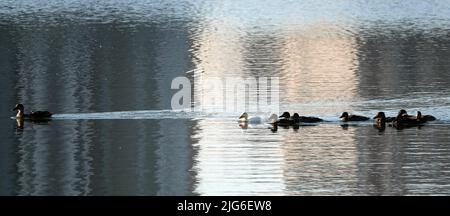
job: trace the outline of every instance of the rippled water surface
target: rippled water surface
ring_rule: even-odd
[[[449,1],[258,1],[254,0],[238,1],[167,0],[163,1],[105,1],[67,0],[55,2],[28,0],[5,0],[0,2],[0,141],[0,195],[450,195],[450,14]],[[250,78],[279,77],[280,110],[322,117],[328,122],[272,131],[269,124],[238,125],[237,118],[242,111],[221,112],[214,109],[191,112],[171,110],[171,97],[178,91],[170,88],[172,80],[178,76],[212,78]],[[338,116],[345,111],[373,117],[380,110],[393,117],[401,107],[412,113],[434,114],[439,120],[423,126],[399,130],[389,127],[383,131],[374,128],[371,121],[346,125],[339,122]],[[23,102],[28,109],[47,109],[57,113],[51,122],[24,122],[23,129],[18,129],[11,110],[16,102]],[[211,89],[202,96],[220,98],[224,93]],[[269,110],[262,110],[260,115],[269,116]]]

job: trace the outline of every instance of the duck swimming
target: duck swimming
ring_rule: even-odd
[[[416,116],[410,115],[408,114],[406,110],[402,109],[398,112],[398,114],[396,118],[397,119],[407,119],[416,120],[417,118]]]
[[[290,113],[288,112],[282,112],[284,113],[280,116],[279,117],[279,118],[288,119],[291,117]]]
[[[340,117],[343,122],[352,121],[366,121],[370,119],[370,118],[364,116],[354,115],[349,115],[348,112],[344,112]]]
[[[254,117],[250,117],[250,119],[248,115],[245,111],[239,118],[239,122],[244,123],[254,124],[258,124],[262,122],[262,121],[261,117],[256,116]]]
[[[419,126],[423,125],[426,121],[427,120],[421,119],[421,116],[419,116],[419,118],[416,116],[412,116],[407,114],[406,110],[402,109],[401,109],[398,114],[396,118],[393,122],[393,126],[398,128],[404,126]]]
[[[375,120],[376,125],[385,125],[385,124],[387,121],[386,117],[384,112],[378,112],[378,114],[372,119],[376,119]]]
[[[281,118],[277,121],[278,125],[282,126],[291,125],[296,125],[302,123],[314,123],[321,122],[324,120],[316,117],[305,116],[301,116],[297,113],[295,113],[291,116],[289,112],[285,112],[279,117]]]
[[[293,122],[295,121],[293,121],[289,112],[284,112],[280,117],[279,115],[280,120],[279,118],[278,120],[273,123],[275,123],[279,126],[289,126],[295,123]]]
[[[27,114],[25,114],[24,110],[24,106],[21,104],[16,104],[16,105],[12,111],[17,111],[16,118],[16,119],[20,119],[39,120],[44,120],[50,118],[52,115],[52,113],[48,111],[33,111]]]
[[[416,118],[422,121],[433,121],[437,119],[434,116],[430,115],[421,115],[423,114],[419,111],[417,112],[417,116]]]
[[[387,119],[384,112],[378,112],[378,114],[372,119],[375,119],[375,123],[374,127],[378,129],[380,131],[378,132],[383,132],[385,130],[386,126]]]
[[[382,123],[385,122],[383,123],[388,123],[392,122],[397,118],[395,117],[386,117],[384,112],[378,112],[376,116],[372,118],[375,119],[375,123],[379,124],[378,123],[378,122]]]

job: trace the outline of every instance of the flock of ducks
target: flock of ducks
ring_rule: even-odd
[[[387,122],[391,126],[398,128],[421,126],[427,122],[437,120],[433,115],[423,115],[419,110],[416,116],[408,115],[407,110],[401,109],[396,117],[386,117],[385,112],[380,112],[372,119],[375,119],[375,126],[380,129],[384,129]],[[298,126],[303,123],[314,123],[323,122],[324,120],[317,117],[305,116],[301,116],[297,113],[295,113],[291,116],[289,112],[284,112],[279,118],[276,114],[272,114],[268,119],[273,126],[274,131],[280,126],[286,127],[293,126]],[[33,121],[46,120],[50,119],[53,113],[46,111],[38,111],[27,113],[25,113],[23,104],[17,104],[12,111],[16,111],[16,118],[18,121],[29,120]],[[371,118],[358,115],[351,115],[347,112],[343,112],[339,118],[344,122],[368,121]],[[257,124],[262,123],[262,119],[259,117],[250,117],[245,111],[239,118],[239,122],[246,124]]]
[[[378,112],[376,116],[372,118],[376,121],[375,122],[374,126],[380,130],[384,130],[387,122],[391,126],[400,129],[407,127],[423,126],[427,122],[436,120],[435,116],[429,115],[423,115],[419,110],[416,116],[408,115],[407,110],[401,109],[396,117],[386,117],[385,112]],[[324,122],[322,118],[307,116],[301,116],[297,113],[295,113],[291,116],[289,112],[284,112],[279,118],[276,114],[272,114],[269,118],[269,123],[273,126],[272,130],[277,130],[278,126],[288,127],[291,126],[297,127],[303,123],[315,123]],[[356,115],[352,115],[347,112],[343,112],[340,118],[342,122],[356,122],[367,121],[371,118],[364,116]],[[247,124],[262,123],[262,119],[259,117],[249,117],[247,113],[243,113],[239,118],[239,123]]]

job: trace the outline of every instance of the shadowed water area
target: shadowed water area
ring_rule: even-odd
[[[0,195],[450,195],[450,182],[450,1],[290,1],[222,0],[110,1],[66,0],[55,2],[28,0],[2,0],[0,4],[0,142]],[[171,110],[171,99],[176,90],[171,89],[171,81],[178,76],[194,77],[193,70],[200,70],[203,78],[246,78],[279,77],[280,112],[287,111],[324,118],[328,122],[272,131],[266,123],[241,128],[237,122],[238,115],[246,110],[231,112],[208,110],[189,112]],[[380,110],[393,117],[402,107],[412,114],[418,111],[435,116],[439,119],[424,126],[399,130],[389,127],[382,131],[375,129],[370,121],[346,125],[339,122],[339,115],[344,111],[372,117]],[[17,129],[12,109],[17,102],[24,103],[26,111],[41,109],[57,113],[52,121],[38,123],[25,121],[23,129]],[[222,91],[207,91],[207,97],[220,97]],[[271,112],[262,112],[265,117]]]

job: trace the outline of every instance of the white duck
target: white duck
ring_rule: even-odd
[[[262,121],[261,117],[258,116],[250,117],[248,115],[245,111],[239,118],[239,122],[242,123],[254,124],[258,124],[262,123]]]

